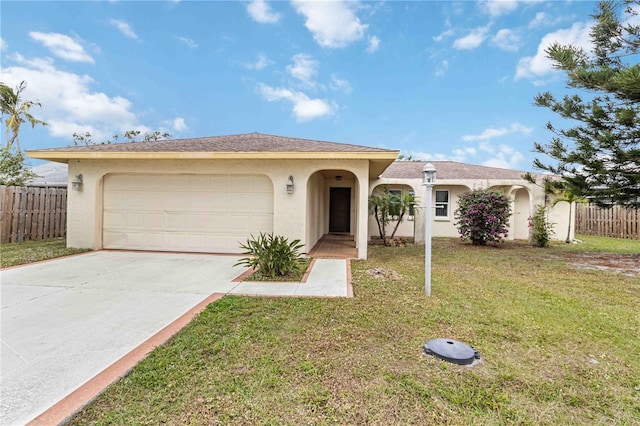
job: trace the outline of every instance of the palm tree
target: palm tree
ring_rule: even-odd
[[[569,216],[567,236],[565,242],[569,243],[571,242],[570,233],[571,229],[572,209],[572,205],[575,203],[586,203],[587,201],[585,198],[578,196],[568,189],[554,191],[556,197],[553,202],[553,207],[560,202],[569,202]]]
[[[6,149],[10,149],[15,142],[18,152],[21,151],[19,143],[19,133],[22,123],[29,122],[34,127],[38,124],[45,126],[49,124],[32,116],[29,111],[34,106],[41,106],[40,102],[28,101],[24,101],[20,98],[22,93],[26,87],[26,82],[24,80],[17,86],[15,91],[0,81],[0,111],[5,121],[7,137]]]
[[[385,246],[390,246],[389,240],[393,239],[400,224],[407,213],[410,209],[415,200],[413,195],[397,195],[390,192],[389,185],[383,185],[383,190],[381,194],[373,195],[369,197],[369,209],[374,215],[382,241]],[[397,215],[397,222],[390,237],[387,237],[387,232],[386,227]]]
[[[397,230],[405,215],[411,208],[411,207],[415,202],[414,196],[409,194],[405,194],[407,195],[396,196],[394,202],[398,204],[396,211],[397,210],[399,212],[397,221],[393,231],[390,237],[390,240],[394,238]]]
[[[379,232],[384,245],[389,245],[386,236],[386,227],[390,221],[389,212],[389,198],[388,185],[382,195],[373,195],[369,197],[369,208],[375,217]]]

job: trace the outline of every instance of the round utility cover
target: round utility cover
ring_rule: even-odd
[[[429,340],[424,346],[424,349],[427,354],[433,355],[443,360],[460,365],[467,365],[471,364],[476,360],[480,359],[479,353],[471,347],[458,341],[451,339],[437,338]]]

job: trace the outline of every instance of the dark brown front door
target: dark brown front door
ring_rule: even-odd
[[[330,205],[329,232],[344,233],[350,232],[350,210],[351,188],[330,188]]]

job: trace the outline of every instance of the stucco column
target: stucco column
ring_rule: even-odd
[[[69,182],[74,179],[76,175],[83,174],[83,184],[80,190],[73,190],[71,184],[68,185],[67,198],[67,246],[75,248],[90,248],[96,250],[101,249],[101,224],[99,220],[102,214],[102,206],[100,196],[102,190],[100,174],[92,173],[91,164],[75,160],[69,162],[68,176]]]
[[[358,256],[359,259],[367,259],[368,229],[368,202],[369,184],[368,167],[364,170],[360,170],[356,175],[357,183],[357,209],[356,213],[357,217],[357,223],[356,244]]]

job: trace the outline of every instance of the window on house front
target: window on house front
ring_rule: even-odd
[[[436,218],[449,218],[449,190],[436,190],[435,215]]]

